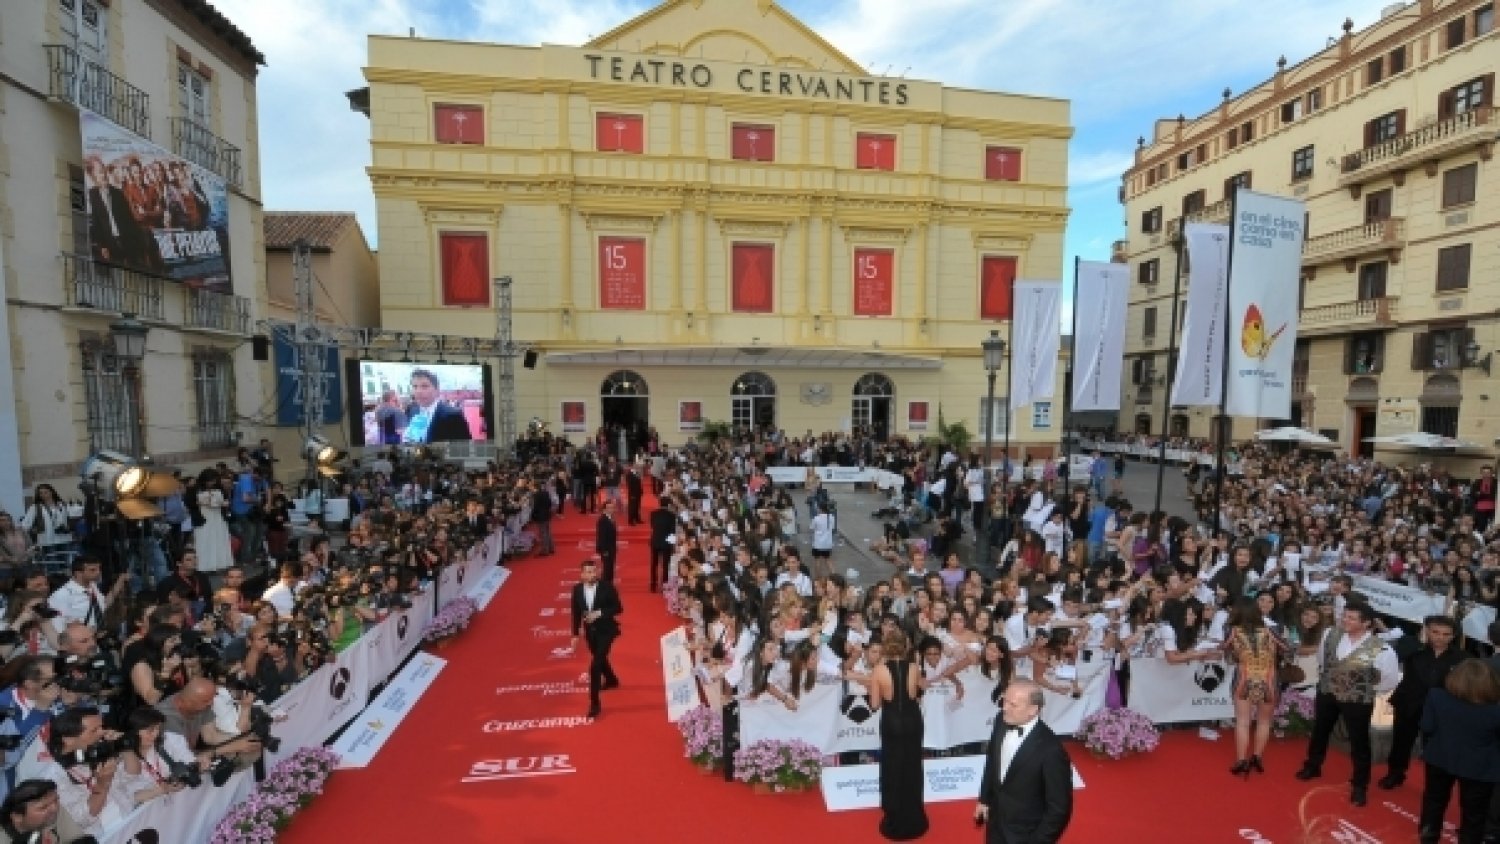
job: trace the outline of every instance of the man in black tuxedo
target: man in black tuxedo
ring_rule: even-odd
[[[677,515],[668,506],[666,498],[659,498],[657,507],[649,517],[651,536],[650,591],[656,592],[658,583],[664,583],[670,576],[669,566],[674,544],[670,540],[675,533],[677,522]]]
[[[617,529],[614,521],[616,504],[613,500],[606,499],[602,507],[602,512],[597,521],[595,551],[601,563],[603,580],[611,585],[614,583],[617,551]]]
[[[489,532],[489,517],[485,514],[483,501],[471,500],[466,504],[466,512],[462,523],[475,535],[481,537],[487,536]]]
[[[575,651],[581,626],[591,657],[588,671],[590,706],[587,717],[596,719],[600,713],[600,691],[619,687],[619,680],[609,662],[610,649],[621,632],[616,618],[623,610],[618,593],[610,582],[600,582],[597,563],[591,558],[580,563],[580,582],[574,586],[571,599],[572,631],[571,647]]]
[[[627,521],[629,525],[642,525],[641,507],[643,495],[643,484],[639,464],[633,463],[626,473],[624,479],[627,490]]]
[[[1022,680],[1011,683],[1002,695],[1001,717],[996,719],[980,787],[975,822],[987,824],[987,844],[1053,844],[1061,839],[1072,816],[1072,765],[1061,741],[1039,717],[1044,699],[1042,689],[1034,682]]]

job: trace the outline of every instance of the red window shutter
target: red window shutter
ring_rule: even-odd
[[[434,106],[434,139],[439,143],[468,144],[484,144],[484,124],[483,109],[477,106],[461,105],[440,105]]]
[[[854,314],[861,316],[890,316],[893,312],[893,285],[894,252],[889,249],[856,249],[854,255]]]
[[[1005,256],[984,256],[982,263],[981,294],[981,319],[1008,320],[1012,315],[1013,287],[1016,276],[1017,258]]]
[[[739,160],[762,161],[774,161],[776,148],[775,127],[763,125],[737,125],[732,126],[732,158]]]
[[[856,166],[860,169],[873,169],[889,171],[895,171],[897,137],[893,135],[859,133],[857,137]]]
[[[639,154],[644,152],[644,141],[643,118],[639,115],[600,113],[596,119],[596,148],[600,151],[613,151]]]
[[[599,244],[600,308],[607,309],[644,310],[646,297],[645,240],[637,238],[601,237]]]
[[[469,306],[474,305],[488,306],[490,302],[490,279],[487,235],[481,233],[457,232],[445,232],[440,234],[440,245],[443,299],[445,305]]]
[[[1021,181],[1021,170],[1022,150],[1015,148],[996,146],[986,147],[985,176],[987,180],[996,181]]]
[[[774,246],[767,244],[737,244],[732,246],[732,306],[734,311],[743,312],[767,313],[773,310],[774,269],[775,255]]]
[[[1395,131],[1397,138],[1406,133],[1406,109],[1401,109],[1396,112],[1396,129]]]

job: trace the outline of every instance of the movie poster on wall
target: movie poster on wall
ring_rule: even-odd
[[[907,408],[907,428],[912,431],[927,431],[929,424],[929,402],[925,400],[908,401]]]
[[[91,255],[97,261],[223,293],[233,293],[229,269],[228,194],[223,178],[175,155],[89,111],[79,112],[83,147],[86,204]]]
[[[704,422],[702,402],[697,400],[679,401],[679,430],[695,432],[704,430]]]
[[[562,430],[564,434],[573,433],[583,433],[587,431],[586,405],[584,401],[570,400],[561,402]]]

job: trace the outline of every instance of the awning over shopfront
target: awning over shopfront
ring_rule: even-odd
[[[617,349],[543,353],[548,366],[580,366],[641,367],[658,366],[877,370],[940,370],[944,364],[940,358],[897,354],[868,350],[756,346],[711,346],[707,347],[679,347],[660,349]]]

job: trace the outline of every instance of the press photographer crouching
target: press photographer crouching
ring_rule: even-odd
[[[214,759],[213,776],[215,784],[222,784],[234,768],[245,768],[259,758],[268,740],[274,741],[270,734],[271,716],[262,709],[254,705],[255,692],[242,686],[224,688],[233,700],[235,717],[232,724],[220,721],[215,709],[221,690],[214,680],[198,678],[190,681],[181,691],[162,701],[156,708],[165,717],[164,730],[182,736],[188,746],[198,752],[209,751]],[[234,764],[226,766],[218,760],[228,760]]]
[[[87,834],[98,835],[120,823],[134,806],[113,788],[121,748],[120,733],[104,729],[102,715],[95,707],[75,707],[53,717],[46,746],[49,756],[41,761],[38,776],[56,784],[63,811]]]
[[[32,779],[19,784],[0,805],[0,844],[96,844],[95,836],[86,834],[70,816],[62,811],[57,785],[50,780]]]
[[[154,708],[134,710],[126,720],[119,766],[115,774],[114,786],[133,808],[155,799],[189,788],[199,787],[204,783],[203,773],[211,768],[213,759],[210,753],[193,754],[180,734],[164,731],[165,716]]]

